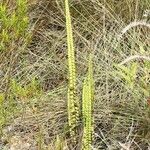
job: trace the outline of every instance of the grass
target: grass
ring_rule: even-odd
[[[149,106],[147,102],[150,93],[149,78],[149,47],[149,15],[145,18],[145,12],[150,9],[150,4],[148,0],[136,1],[132,2],[128,0],[119,1],[117,2],[108,0],[102,1],[95,0],[93,1],[69,1],[72,18],[72,26],[74,41],[74,45],[76,60],[77,92],[80,98],[82,94],[82,85],[88,66],[88,56],[91,51],[93,55],[94,77],[95,82],[94,123],[94,136],[92,145],[92,149],[120,149],[124,147],[131,149],[148,149],[150,143],[149,122],[150,124]],[[25,144],[30,143],[36,150],[38,145],[44,149],[57,149],[63,145],[64,149],[72,149],[70,145],[71,137],[67,134],[69,133],[67,118],[67,90],[68,76],[66,32],[64,1],[60,0],[54,1],[38,1],[28,5],[30,22],[28,31],[32,32],[32,36],[30,44],[26,48],[26,43],[22,42],[16,43],[17,49],[14,53],[12,59],[17,56],[17,60],[11,72],[11,77],[17,80],[17,83],[23,87],[29,84],[35,77],[42,88],[42,94],[39,96],[31,96],[25,104],[20,103],[19,96],[10,106],[5,109],[9,117],[7,122],[2,127],[2,136],[3,143],[9,143],[5,145],[8,149],[15,144],[12,139],[19,135],[18,144],[21,140]],[[9,68],[8,59],[10,58],[6,51],[2,51],[0,57],[0,69],[3,73],[3,76],[0,76],[0,92],[3,93],[6,86],[7,69]],[[136,62],[136,73],[130,75],[132,68]],[[124,72],[122,68],[116,68],[120,63],[125,70],[129,70],[129,73]],[[76,136],[80,141],[82,132]],[[134,23],[139,25],[128,28]],[[130,59],[136,56],[140,57],[131,60]],[[8,113],[12,108],[14,113]],[[144,22],[144,26],[137,22]],[[24,39],[21,35],[20,41]],[[131,79],[127,81],[124,77]],[[9,106],[7,102],[5,106]],[[9,4],[8,6],[14,6]]]

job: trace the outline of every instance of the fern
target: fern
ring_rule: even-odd
[[[69,7],[69,3],[68,0],[65,0],[66,19],[67,36],[68,53],[68,59],[69,73],[69,77],[68,94],[68,121],[70,129],[70,134],[75,137],[75,127],[77,126],[77,122],[79,118],[79,105],[77,101],[76,92],[76,78],[75,61],[75,55],[73,41],[72,28],[71,23],[71,19]]]
[[[82,148],[84,150],[90,150],[91,148],[92,139],[93,125],[93,117],[92,113],[93,109],[94,93],[94,85],[92,63],[92,59],[91,54],[89,58],[89,63],[88,68],[89,66],[88,73],[88,74],[84,81],[83,85],[82,102],[82,107],[83,123],[83,131]]]

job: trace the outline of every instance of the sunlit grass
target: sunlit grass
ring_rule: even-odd
[[[101,1],[96,0],[94,1],[69,1],[72,22],[73,40],[74,46],[72,45],[75,50],[76,62],[76,74],[77,78],[76,83],[77,92],[81,103],[82,85],[88,65],[88,54],[92,51],[93,55],[95,87],[94,124],[94,135],[91,147],[97,149],[119,149],[131,142],[130,149],[148,149],[149,142],[149,106],[147,102],[150,93],[149,80],[149,57],[150,53],[149,36],[149,17],[144,15],[150,7],[149,1],[147,0],[132,2],[127,0],[119,1],[116,3],[109,0]],[[30,22],[33,33],[32,41],[29,47],[25,48],[23,53],[19,53],[19,56],[12,71],[11,77],[13,77],[22,88],[29,83],[34,76],[41,84],[44,91],[41,96],[36,96],[28,100],[26,104],[26,110],[22,115],[22,120],[19,116],[9,119],[10,125],[7,127],[13,127],[11,132],[20,134],[22,132],[27,136],[26,129],[30,130],[34,136],[39,131],[36,126],[44,125],[44,130],[42,130],[42,141],[47,141],[42,146],[46,149],[48,148],[53,149],[57,143],[58,147],[63,147],[67,149],[74,149],[70,145],[72,139],[69,138],[68,131],[67,95],[68,71],[68,59],[66,39],[66,21],[65,16],[64,1],[57,1],[57,5],[54,1],[47,1],[45,0],[31,6],[30,15]],[[10,48],[5,41],[0,58],[0,68],[5,73],[0,79],[0,88],[2,94],[5,88],[8,64],[9,55],[4,55],[6,47]],[[7,42],[9,32],[5,30],[0,32]],[[136,62],[136,73],[131,73],[132,68]],[[18,124],[26,131],[16,130]],[[13,56],[16,55],[21,47],[16,44],[17,50]],[[126,71],[116,68],[117,65],[121,65]],[[75,136],[80,140],[82,132]],[[81,143],[74,145],[80,147]],[[12,135],[9,131],[6,135]],[[135,58],[139,57],[130,61],[130,58]],[[134,23],[137,26],[130,26]],[[19,109],[24,107],[21,104]],[[33,138],[28,137],[29,141]],[[139,59],[143,57],[148,59]],[[23,36],[20,38],[22,42]]]

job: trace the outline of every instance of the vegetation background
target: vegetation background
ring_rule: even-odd
[[[0,149],[7,150],[7,149],[14,150],[68,150],[70,147],[70,139],[68,135],[67,108],[67,94],[68,72],[67,58],[66,25],[64,0],[0,0],[0,108],[0,128],[1,134]],[[88,56],[89,52],[93,52],[94,83],[95,81],[94,122],[94,138],[91,149],[122,150],[150,150],[150,49],[150,0],[71,0],[69,1],[72,20],[72,24],[76,56],[77,74],[77,86],[78,94],[82,96],[82,84],[88,68]],[[78,149],[78,145],[71,149]]]

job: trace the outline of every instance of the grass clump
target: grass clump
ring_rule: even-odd
[[[26,30],[18,34],[17,27],[15,33],[11,35],[16,35],[13,42],[8,38],[8,34],[13,33],[13,28],[8,30],[2,26],[3,31],[0,32],[3,45],[1,50],[0,61],[0,69],[4,72],[4,76],[0,76],[0,92],[5,102],[5,107],[2,106],[7,114],[11,119],[1,127],[3,131],[7,129],[7,133],[11,138],[19,134],[19,141],[24,141],[28,145],[31,143],[33,149],[63,149],[69,150],[92,149],[109,149],[113,150],[122,149],[148,149],[150,144],[149,131],[149,98],[150,94],[149,79],[149,34],[149,13],[150,4],[148,0],[138,1],[130,1],[126,0],[118,1],[103,0],[81,1],[69,1],[68,7],[68,1],[40,0],[28,2],[30,19],[26,22],[32,26],[32,33],[31,42],[27,48],[25,32],[29,29],[25,24]],[[93,90],[89,88],[88,72],[84,82],[82,82],[85,76],[86,68],[90,68],[87,62],[89,53],[91,53],[94,65],[94,106],[91,101],[89,91],[87,95],[83,90]],[[16,21],[17,7],[25,4],[20,1],[21,4],[16,5],[16,0],[11,6],[9,0],[7,4],[3,1],[3,7],[2,11],[7,13],[4,17],[8,20],[15,13],[14,17]],[[32,76],[39,80],[43,91],[41,95],[39,89],[35,87],[36,83],[31,86]],[[16,88],[11,91],[12,78]],[[15,47],[12,55],[10,50],[14,42]],[[21,24],[22,18],[16,24]],[[67,28],[67,42],[66,41],[66,26]],[[18,13],[25,12],[27,8]],[[17,105],[19,112],[16,112]],[[10,112],[14,112],[13,116]],[[42,126],[42,130],[38,129]],[[65,97],[68,93],[68,98]],[[22,113],[20,115],[20,108]],[[64,9],[64,5],[67,10]],[[8,111],[9,107],[11,111]]]

